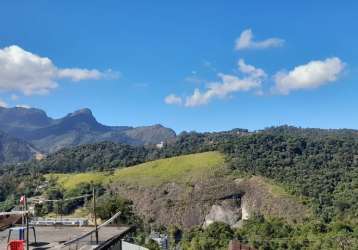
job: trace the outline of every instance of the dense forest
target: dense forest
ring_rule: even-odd
[[[241,230],[233,230],[222,224],[216,228],[197,229],[184,233],[182,244],[185,249],[220,249],[227,244],[227,240],[234,237],[261,249],[350,249],[358,237],[358,132],[354,130],[336,130],[304,129],[286,126],[267,129],[250,133],[241,129],[217,133],[199,133],[193,132],[180,134],[175,141],[166,144],[161,148],[150,146],[137,147],[106,142],[81,146],[70,149],[64,149],[40,161],[33,161],[21,165],[3,166],[0,170],[0,210],[9,209],[20,194],[34,195],[41,180],[43,174],[53,172],[71,172],[111,170],[115,168],[126,167],[151,160],[186,154],[215,150],[223,152],[232,171],[242,175],[259,175],[267,177],[280,184],[293,195],[304,197],[308,206],[311,206],[315,214],[315,219],[302,225],[292,225],[280,220],[258,217],[250,219]],[[218,243],[217,235],[224,235]],[[215,245],[219,247],[208,248]]]
[[[328,222],[335,217],[358,223],[358,137],[356,132],[351,134],[346,131],[339,133],[335,131],[330,133],[308,130],[302,130],[286,127],[282,127],[274,129],[269,129],[263,132],[244,137],[237,138],[221,146],[221,150],[229,156],[232,169],[250,174],[265,176],[285,185],[292,194],[313,198],[315,204],[315,210],[324,221]]]

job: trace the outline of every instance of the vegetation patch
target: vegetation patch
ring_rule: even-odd
[[[207,152],[203,153],[200,153],[181,156],[158,160],[145,163],[133,167],[117,170],[110,179],[113,181],[129,184],[136,184],[142,186],[158,186],[168,182],[183,183],[192,183],[208,176],[212,176],[221,170],[225,164],[224,155],[218,152]]]
[[[56,180],[56,181],[60,186],[66,190],[72,190],[76,188],[81,184],[92,183],[96,185],[100,185],[104,183],[104,181],[108,178],[109,174],[110,173],[104,172],[85,172],[87,173],[69,174],[50,174],[46,175],[46,179],[49,180]]]
[[[244,194],[241,200],[243,209],[252,216],[256,214],[261,214],[268,218],[272,217],[281,218],[290,223],[297,222],[302,222],[306,219],[312,216],[312,211],[309,207],[305,206],[303,201],[298,197],[288,193],[280,186],[275,184],[273,181],[261,176],[254,176],[250,178],[241,179],[238,183],[239,187],[243,190]]]
[[[123,169],[119,169],[112,174],[109,172],[89,172],[73,174],[46,174],[46,180],[54,179],[62,187],[67,190],[71,190],[84,183],[104,184],[112,182],[119,182],[127,184],[136,184],[146,186],[158,186],[168,182],[185,183],[191,183],[207,176],[212,176],[225,166],[225,162],[224,155],[218,152],[207,152],[203,153],[200,153],[163,159],[149,162]]]

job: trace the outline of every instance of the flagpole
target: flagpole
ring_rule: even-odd
[[[24,224],[25,220],[24,222],[24,213],[22,213],[22,217],[20,218],[22,218],[22,222],[21,226],[24,227],[25,222]],[[22,212],[24,212],[24,205],[20,205],[21,207]]]
[[[93,183],[92,182],[92,187],[93,203],[93,211],[95,227],[95,234],[96,244],[97,246],[99,241],[98,236],[98,227],[97,223],[96,208],[96,196],[95,187]]]
[[[25,203],[26,219],[26,250],[29,250],[29,217],[28,208],[27,199],[25,195]]]

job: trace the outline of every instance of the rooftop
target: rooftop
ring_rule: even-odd
[[[63,244],[65,242],[76,238],[84,234],[93,230],[93,227],[83,227],[61,226],[36,226],[37,245],[34,243],[34,239],[33,235],[32,230],[29,231],[30,245],[30,249],[34,250],[53,249],[71,249],[68,247],[64,247]],[[108,227],[102,227],[99,232],[99,242],[103,242],[109,239],[114,236],[122,233],[128,229],[128,227],[106,226]],[[7,238],[9,233],[9,229],[0,232],[0,249],[6,249],[7,245]],[[75,244],[82,247],[90,244],[91,239],[90,235],[76,243]],[[12,232],[10,240],[18,239],[18,235],[16,232]],[[92,249],[91,247],[82,249]],[[94,242],[94,234],[92,239]]]

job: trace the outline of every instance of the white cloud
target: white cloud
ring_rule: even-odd
[[[55,66],[49,58],[40,56],[27,51],[15,45],[14,45],[0,49],[0,91],[11,91],[23,93],[24,95],[45,94],[58,87],[57,80],[66,78],[73,81],[88,80],[95,80],[106,77],[110,72],[101,72],[95,69],[92,70],[76,68],[66,68],[62,69]]]
[[[53,80],[55,79],[57,68],[52,64],[51,60],[45,57],[40,57],[24,50],[17,46],[10,46],[0,50],[0,90],[5,91],[19,91],[26,95],[37,94],[44,94],[57,87],[57,83]]]
[[[310,89],[317,88],[323,85],[327,84],[336,80],[339,75],[344,69],[345,65],[340,59],[336,57],[331,57],[333,58],[328,58],[322,61],[312,61],[304,65],[297,66],[292,70],[288,72],[279,72],[274,76],[275,81],[275,85],[273,91],[280,94],[289,94],[291,91],[303,89]]]
[[[58,77],[61,78],[68,78],[74,81],[79,81],[87,79],[92,79],[96,80],[101,78],[103,74],[99,71],[97,70],[93,70],[74,68],[68,68],[66,69],[62,69],[58,70]]]
[[[31,107],[31,106],[24,104],[20,104],[16,105],[16,107],[21,108],[30,109]]]
[[[267,76],[263,69],[257,68],[254,67],[254,66],[246,64],[244,60],[242,59],[241,58],[238,62],[238,66],[240,71],[243,73],[247,74],[252,77],[257,78],[264,78]]]
[[[243,60],[239,60],[239,70],[245,75],[240,78],[239,76],[231,75],[220,73],[218,75],[220,81],[209,84],[206,90],[202,92],[198,89],[195,89],[193,94],[185,99],[185,106],[190,107],[204,105],[208,103],[215,98],[224,98],[234,92],[247,91],[254,89],[259,90],[261,87],[262,82],[266,76],[266,73],[261,69],[255,68],[254,66],[246,64]]]
[[[240,37],[236,40],[235,47],[236,50],[253,49],[261,49],[284,46],[283,45],[285,41],[283,39],[277,38],[271,38],[261,41],[254,41],[253,39],[254,37],[251,29],[246,29],[241,33]]]
[[[181,97],[177,96],[174,94],[169,94],[171,95],[166,96],[164,101],[165,101],[166,104],[170,104],[181,105],[182,103],[182,99]]]
[[[6,108],[7,106],[8,108],[8,104],[4,101],[0,99],[0,107]]]

